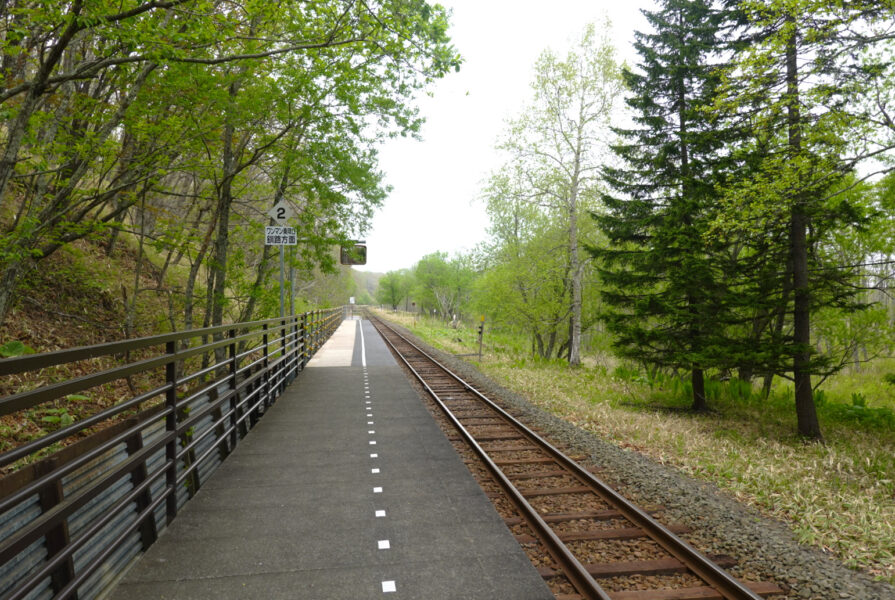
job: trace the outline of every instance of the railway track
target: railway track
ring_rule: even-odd
[[[639,508],[516,419],[379,318],[369,318],[396,355],[416,377],[456,433],[453,440],[466,447],[467,462],[504,519],[558,599],[619,600],[752,600],[784,593],[774,583],[738,581],[724,569],[736,563],[727,557],[706,557],[676,535],[684,528],[663,526],[650,513]]]

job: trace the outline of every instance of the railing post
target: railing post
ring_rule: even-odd
[[[45,536],[47,559],[51,558],[64,549],[69,543],[69,533],[67,521],[63,521],[48,531]],[[51,484],[43,487],[39,494],[39,500],[41,511],[45,513],[63,501],[64,495],[61,480],[57,477]],[[74,569],[73,560],[70,556],[51,574],[51,584],[54,592],[60,592],[74,577]],[[58,465],[58,458],[52,457],[37,463],[34,468],[36,478],[44,476],[55,470]],[[77,599],[77,593],[70,598]]]
[[[280,332],[281,338],[281,356],[278,381],[278,396],[284,392],[286,385],[286,375],[288,366],[287,337],[288,329],[285,317],[281,322],[281,328]]]
[[[230,399],[230,422],[231,428],[229,445],[231,453],[238,443],[239,435],[239,398],[237,376],[238,369],[237,352],[237,347],[235,342],[236,332],[236,328],[231,328],[228,332],[228,336],[230,340],[228,347],[229,358],[228,363],[229,367],[228,380],[231,392]]]
[[[308,361],[308,316],[307,311],[301,315],[300,330],[300,336],[301,348],[300,359],[301,369],[303,371]]]
[[[262,377],[264,384],[264,400],[263,405],[266,409],[270,405],[271,385],[270,381],[269,360],[269,331],[268,324],[264,323],[262,328],[263,330],[263,365],[264,373]]]
[[[177,412],[176,408],[177,398],[177,387],[176,344],[173,340],[166,343],[166,352],[171,360],[166,365],[166,382],[169,387],[166,393],[165,405],[168,412],[166,416],[166,434],[168,438],[166,445],[166,490],[168,494],[166,501],[166,521],[169,525],[177,514],[177,491],[176,487],[177,471]]]
[[[140,526],[141,543],[144,551],[156,541],[158,534],[154,514],[146,516]],[[138,430],[126,440],[126,449],[129,457],[143,448],[142,430]],[[145,459],[131,473],[131,484],[136,488],[149,477]],[[150,489],[148,488],[136,498],[136,513],[140,514],[150,506],[152,501]],[[127,419],[127,427],[136,426],[140,421],[136,418]]]
[[[291,318],[291,323],[293,335],[293,346],[291,363],[294,367],[293,371],[292,380],[296,377],[301,367],[300,339],[299,323],[299,319],[297,315],[295,315],[293,310],[293,314]]]

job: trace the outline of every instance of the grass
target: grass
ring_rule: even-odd
[[[844,372],[823,383],[817,407],[827,444],[805,444],[797,435],[791,387],[780,382],[767,400],[740,382],[709,382],[711,413],[698,415],[686,411],[688,386],[671,377],[648,378],[636,368],[620,363],[606,354],[588,357],[585,368],[571,369],[560,361],[533,360],[516,337],[495,332],[486,332],[484,360],[476,364],[482,372],[541,407],[617,445],[635,450],[702,480],[711,481],[744,502],[787,523],[800,541],[834,552],[845,564],[895,584],[895,385],[885,382],[884,374],[895,372],[895,361],[880,360],[863,367],[860,372]],[[434,346],[453,354],[476,351],[474,326],[456,331],[441,323],[388,314]]]

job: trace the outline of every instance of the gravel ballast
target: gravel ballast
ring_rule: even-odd
[[[663,522],[687,525],[694,531],[684,537],[704,553],[729,555],[738,560],[738,567],[731,570],[736,576],[752,580],[774,581],[789,591],[783,598],[787,600],[895,600],[895,587],[845,566],[836,557],[817,548],[800,544],[785,524],[760,514],[757,510],[737,501],[712,484],[695,480],[632,450],[619,448],[533,405],[524,398],[494,382],[468,363],[419,341],[422,348],[508,410],[530,427],[537,429],[556,444],[565,446],[568,452],[587,456],[583,463],[601,468],[601,477],[631,499],[643,505],[661,505],[665,507]],[[407,330],[392,323],[402,333],[412,336]]]

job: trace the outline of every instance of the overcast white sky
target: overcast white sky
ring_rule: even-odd
[[[421,141],[407,139],[391,140],[381,149],[380,164],[393,191],[373,220],[373,231],[367,235],[368,257],[364,271],[383,272],[411,267],[424,255],[441,250],[451,254],[470,249],[486,238],[487,221],[482,204],[477,200],[483,179],[500,161],[494,146],[507,118],[515,117],[531,95],[529,87],[536,58],[546,47],[562,54],[589,22],[600,23],[606,14],[613,23],[613,38],[620,57],[633,63],[636,59],[631,45],[634,31],[647,27],[639,9],[653,7],[653,0],[449,0],[440,3],[452,9],[450,36],[465,61],[459,73],[450,74],[432,88],[433,96],[421,98],[421,110],[426,119]]]

